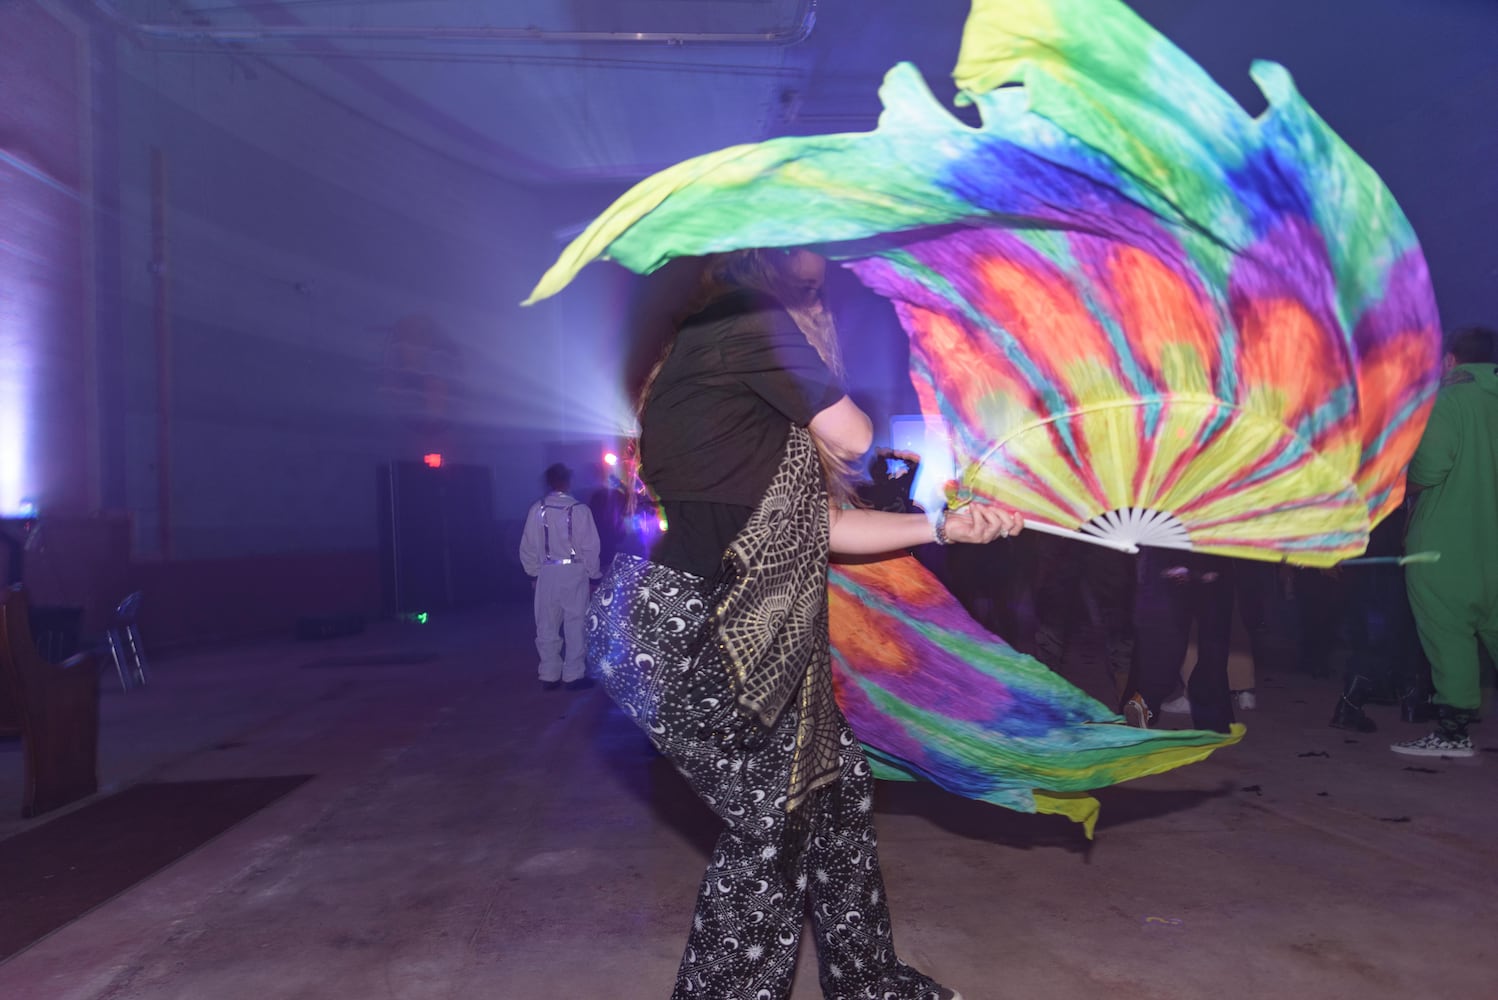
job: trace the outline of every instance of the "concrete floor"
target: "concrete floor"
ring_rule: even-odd
[[[525,608],[445,623],[379,626],[360,637],[314,644],[274,643],[158,660],[150,688],[126,696],[107,686],[101,764],[106,784],[309,773],[318,777],[195,852],[0,965],[0,996],[9,1000],[358,1000],[404,998],[648,1000],[668,995],[715,822],[598,691],[542,693],[536,684]],[[1263,676],[1245,743],[1191,768],[1107,791],[1096,843],[1059,818],[1022,816],[915,785],[881,785],[878,825],[901,953],[974,1000],[1013,998],[1344,998],[1497,997],[1493,929],[1498,926],[1498,816],[1491,723],[1474,731],[1488,751],[1470,761],[1414,760],[1389,753],[1387,743],[1419,731],[1375,708],[1384,731],[1362,738],[1327,728],[1333,681]],[[0,752],[0,839],[44,821],[15,821],[19,757]],[[305,667],[312,660],[400,650],[440,653],[430,663]],[[819,996],[808,950],[797,977],[797,1000]]]

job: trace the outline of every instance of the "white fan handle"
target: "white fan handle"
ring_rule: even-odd
[[[1075,530],[1065,528],[1045,522],[1026,517],[1024,523],[1025,529],[1038,531],[1056,536],[1078,540],[1130,554],[1136,554],[1140,551],[1138,545],[1132,542],[1100,537]]]

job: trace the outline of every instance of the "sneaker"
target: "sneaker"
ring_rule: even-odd
[[[1435,731],[1417,739],[1392,744],[1390,749],[1397,753],[1415,756],[1466,758],[1475,756],[1475,752],[1470,736],[1464,735],[1458,737]]]
[[[595,685],[595,681],[590,677],[583,677],[564,682],[566,689],[570,691],[585,690],[591,688]]]
[[[1161,714],[1169,714],[1188,715],[1192,712],[1189,698],[1185,693],[1177,697],[1168,700],[1161,704]]]
[[[1154,717],[1141,695],[1136,693],[1124,704],[1122,713],[1128,725],[1143,729],[1148,729]]]
[[[1251,711],[1256,709],[1257,705],[1255,692],[1251,689],[1232,692],[1233,704],[1235,709],[1242,711]]]
[[[543,690],[550,691],[559,690],[562,686],[562,681],[559,679],[555,680],[541,680],[540,683]]]

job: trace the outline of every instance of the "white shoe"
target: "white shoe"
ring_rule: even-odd
[[[1161,708],[1162,714],[1190,715],[1191,711],[1191,706],[1189,698],[1185,693],[1177,697],[1170,699],[1162,703]]]
[[[1236,691],[1232,693],[1234,706],[1237,710],[1244,711],[1251,711],[1257,708],[1256,696],[1253,689],[1246,690]]]

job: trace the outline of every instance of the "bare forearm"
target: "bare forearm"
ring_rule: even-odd
[[[935,540],[931,521],[923,513],[904,514],[858,509],[836,509],[831,511],[830,545],[832,553],[844,555],[870,555],[912,548]]]
[[[923,514],[901,514],[859,509],[834,509],[830,510],[830,548],[833,553],[844,555],[871,555],[908,549],[937,540],[933,523]],[[1023,517],[1012,511],[1003,511],[985,504],[970,504],[944,518],[944,542],[983,544],[1001,537],[1009,537],[1023,530]]]

